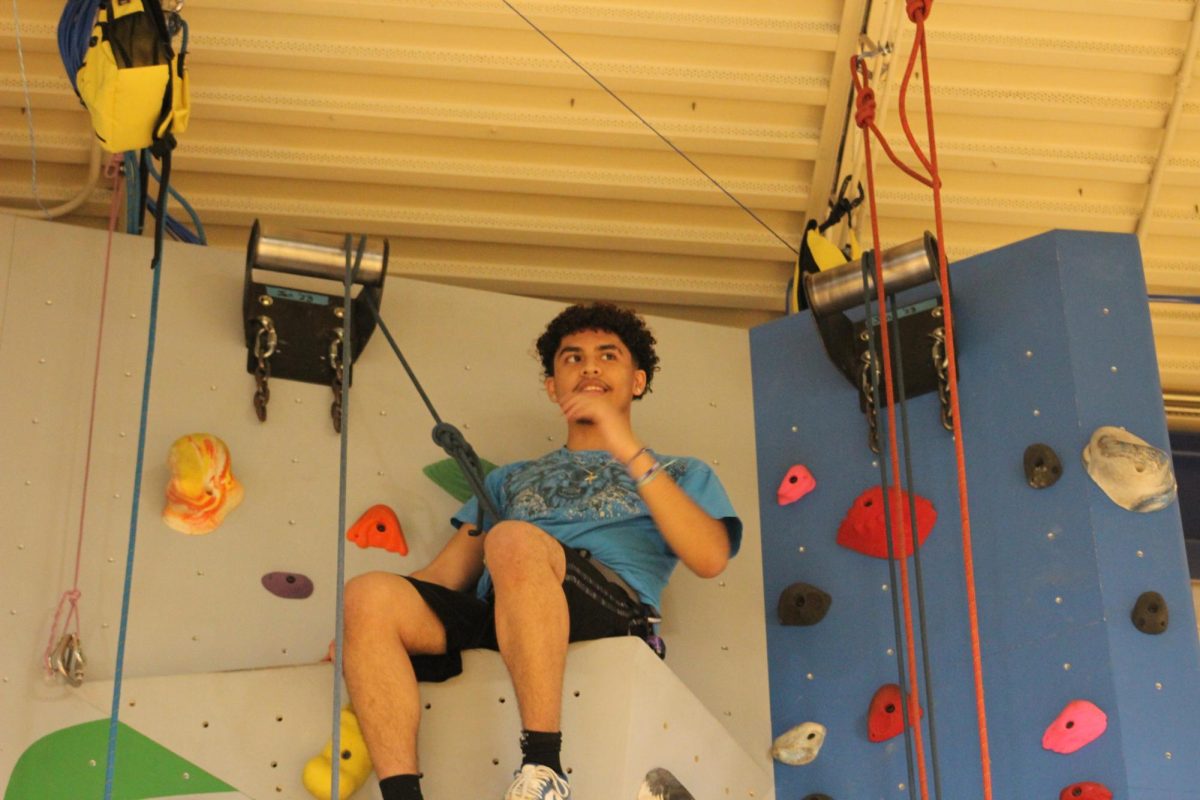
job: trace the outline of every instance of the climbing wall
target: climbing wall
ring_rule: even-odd
[[[1080,454],[1099,425],[1122,426],[1161,449],[1168,445],[1140,258],[1133,236],[1054,231],[953,265],[953,278],[962,406],[993,788],[996,798],[1053,798],[1075,781],[1102,781],[1120,798],[1200,799],[1200,655],[1177,504],[1149,514],[1129,512],[1110,501],[1084,472]],[[880,483],[878,459],[867,447],[867,427],[854,389],[826,357],[813,320],[808,312],[757,328],[751,334],[773,731],[777,735],[809,720],[829,729],[818,759],[804,766],[775,766],[778,796],[798,798],[820,791],[837,800],[919,797],[920,772],[907,764],[903,736],[876,743],[868,741],[867,709],[877,687],[898,681],[892,602],[899,589],[885,562],[838,546],[837,529],[859,493]],[[966,800],[983,796],[952,436],[940,424],[937,397],[927,394],[908,402],[914,492],[934,502],[937,524],[920,552],[932,697],[922,697],[928,796]],[[1108,731],[1082,749],[1065,756],[1042,749],[1042,734],[1069,701],[1087,699],[1107,712]],[[815,626],[783,626],[776,615],[776,599],[793,582],[813,583],[833,596],[827,616]],[[1063,460],[1062,480],[1040,491],[1026,484],[1022,456],[1028,444],[1050,445]],[[1131,623],[1131,608],[1146,590],[1159,591],[1169,604],[1170,626],[1162,635],[1141,634]],[[781,478],[797,462],[807,465],[817,480],[816,490],[795,504],[779,506],[774,495]],[[929,756],[936,745],[937,776]]]
[[[339,440],[330,423],[330,387],[274,380],[265,424],[255,418],[242,329],[243,253],[166,244],[124,669],[126,680],[312,665],[323,658],[334,630]],[[0,404],[6,419],[0,505],[7,513],[0,537],[0,709],[0,786],[5,786],[19,757],[40,738],[107,715],[68,686],[42,678],[40,663],[60,596],[73,585],[87,475],[79,580],[82,633],[89,682],[113,679],[129,536],[150,297],[150,241],[116,235],[107,300],[102,306],[104,232],[0,216],[0,371]],[[663,597],[669,666],[717,724],[760,770],[768,768],[769,727],[748,345],[745,331],[654,318],[663,366],[652,395],[635,407],[635,427],[660,452],[693,454],[714,465],[746,523],[743,553],[719,579],[703,581],[681,569]],[[458,425],[482,457],[496,463],[537,455],[561,445],[565,427],[543,390],[532,343],[560,304],[393,278],[385,284],[382,313],[444,419]],[[347,523],[378,502],[395,508],[411,549],[407,557],[348,545],[346,576],[377,569],[406,573],[426,563],[450,536],[449,517],[459,504],[422,474],[423,467],[446,457],[430,438],[433,421],[378,332],[358,361],[351,398]],[[193,431],[215,434],[227,443],[246,498],[213,533],[192,537],[170,529],[161,521],[170,442]],[[256,786],[284,787],[268,796],[303,797],[298,771],[327,733],[281,727],[269,758],[253,762]],[[308,599],[283,599],[264,590],[261,577],[274,571],[305,575],[315,587]],[[306,720],[315,701],[319,718],[331,720],[332,681],[323,698],[295,694],[271,714]],[[228,725],[258,725],[257,706],[214,707],[211,713]],[[105,313],[94,426],[89,411],[101,307]],[[204,748],[177,755],[222,779]],[[467,769],[494,774],[493,754],[470,752]],[[687,744],[688,726],[671,728]],[[694,367],[717,362],[719,373]]]

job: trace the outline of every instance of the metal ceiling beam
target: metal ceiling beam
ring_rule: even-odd
[[[862,32],[870,0],[846,0],[842,12],[837,46],[834,55],[824,113],[805,215],[805,222],[810,219],[824,220],[832,194],[836,189],[834,184],[838,176],[839,158],[849,119],[848,111],[852,88],[849,60],[858,50],[859,37]]]
[[[1155,204],[1161,187],[1171,148],[1181,119],[1188,90],[1194,73],[1197,53],[1200,48],[1200,0],[1194,3],[1188,47],[1179,65],[1173,103],[1165,126],[1156,161],[1137,228],[1137,237],[1144,248]]]

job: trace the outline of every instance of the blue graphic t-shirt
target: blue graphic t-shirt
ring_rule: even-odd
[[[563,447],[534,460],[515,462],[493,470],[485,480],[486,489],[506,519],[530,522],[569,547],[585,549],[615,572],[638,593],[642,601],[658,608],[661,593],[679,559],[659,532],[625,468],[606,451],[573,451]],[[657,455],[666,472],[707,514],[724,522],[730,537],[731,557],[738,552],[743,526],[718,478],[704,462],[693,458]],[[474,496],[451,518],[454,527],[476,522],[478,503]],[[477,587],[477,594],[483,598],[492,584],[486,568]]]

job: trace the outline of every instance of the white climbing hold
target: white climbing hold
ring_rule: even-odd
[[[1110,426],[1102,426],[1094,432],[1082,455],[1082,460],[1089,475],[1113,502],[1128,510],[1142,512],[1154,512],[1169,505],[1176,499],[1177,487],[1170,455],[1125,430]]]
[[[775,739],[771,751],[772,757],[784,764],[795,765],[805,765],[816,759],[825,740],[826,728],[821,724],[814,722],[805,722],[793,728]]]

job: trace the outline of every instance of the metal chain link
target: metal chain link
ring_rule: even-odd
[[[949,375],[949,362],[946,352],[945,332],[944,328],[939,327],[929,335],[933,342],[931,349],[931,357],[937,374],[938,384],[938,394],[941,411],[941,423],[946,430],[953,431],[953,418],[950,400]]]
[[[256,367],[254,373],[257,388],[254,397],[254,405],[257,417],[261,423],[267,419],[267,407],[270,397],[268,382],[271,373],[269,359],[274,354],[277,343],[277,334],[271,319],[265,316],[257,317],[259,327],[255,337],[253,352],[256,359]]]
[[[337,433],[341,433],[342,404],[343,400],[344,367],[342,359],[343,329],[339,328],[335,330],[335,336],[331,341],[329,351],[329,360],[333,373],[331,386],[334,398],[331,408],[331,415],[334,429]]]
[[[878,411],[873,382],[878,376],[878,365],[872,370],[873,363],[870,351],[862,352],[860,370],[860,387],[867,406],[866,411],[868,426],[868,444],[873,453],[880,454],[880,449],[878,423]]]

